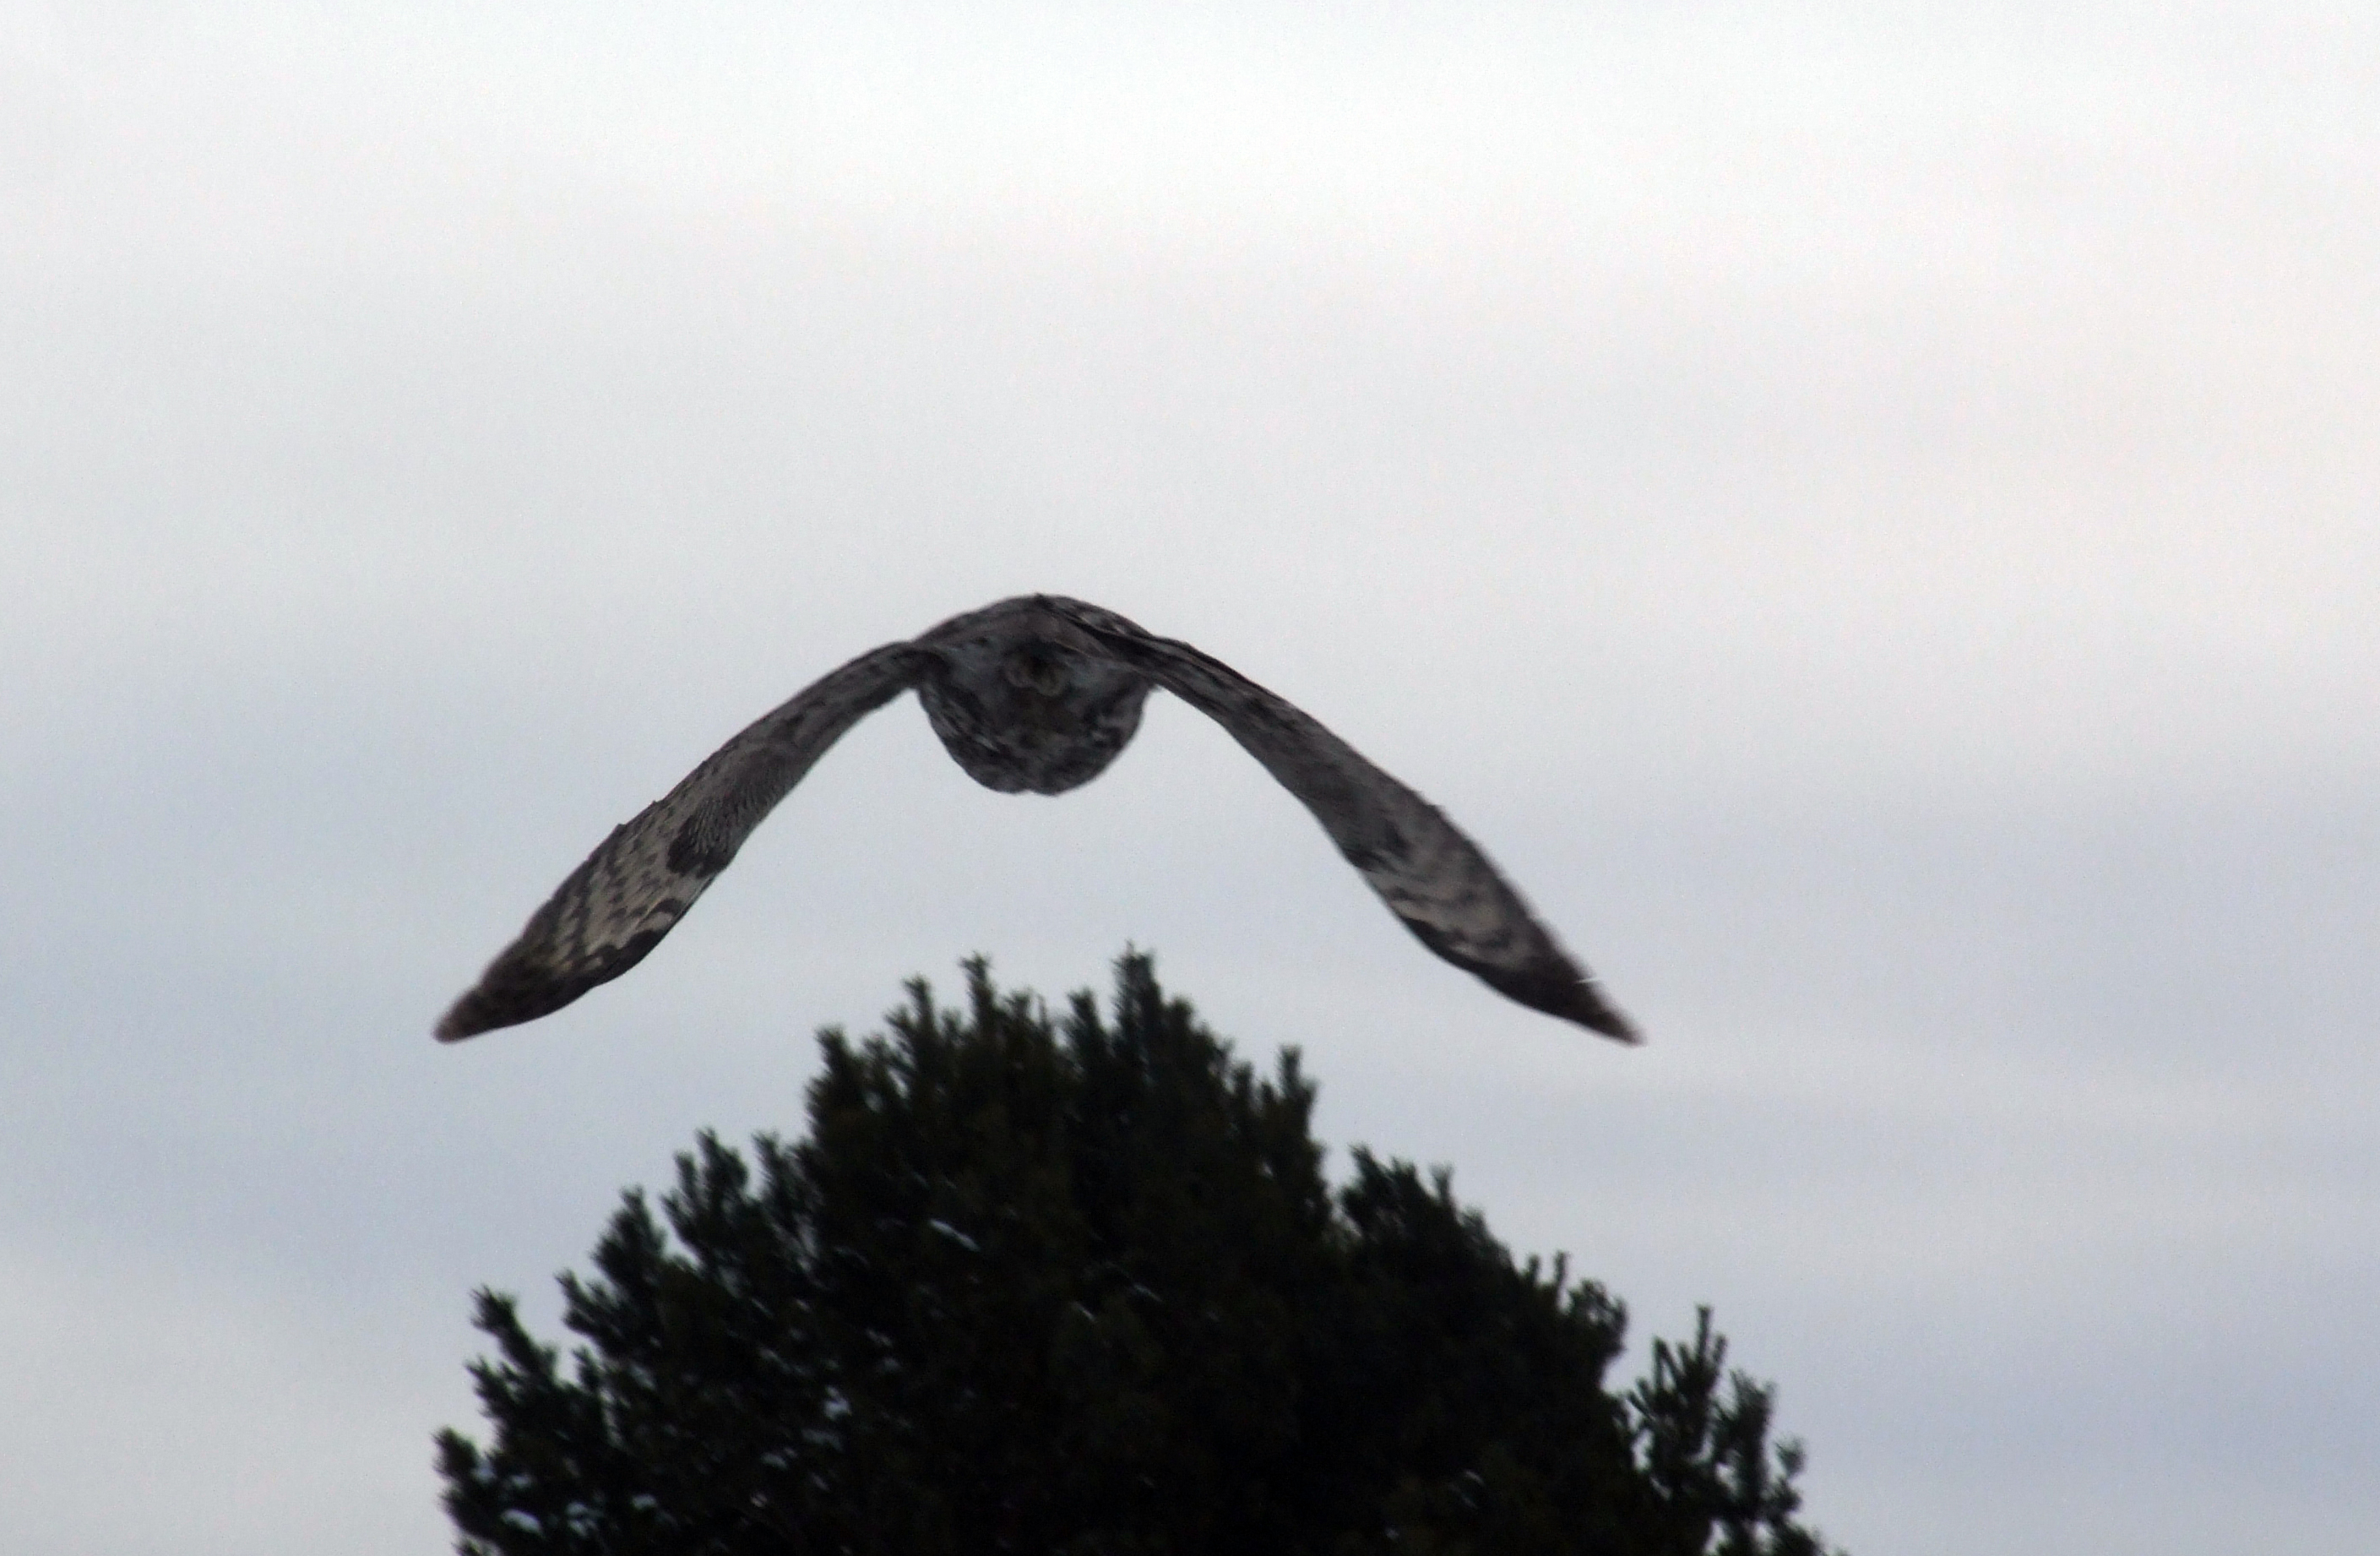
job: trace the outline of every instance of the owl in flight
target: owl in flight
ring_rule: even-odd
[[[1150,688],[1161,687],[1212,717],[1305,806],[1397,918],[1430,950],[1521,1003],[1630,1043],[1638,1036],[1474,843],[1435,808],[1293,705],[1185,643],[1151,635],[1120,615],[1072,599],[1038,595],[1006,600],[862,655],[828,675],[728,741],[665,796],[609,834],[439,1023],[435,1036],[448,1042],[548,1015],[634,966],[668,933],[761,821],[838,738],[865,715],[914,687],[935,733],[966,774],[995,791],[1058,795],[1097,777],[1134,737]]]

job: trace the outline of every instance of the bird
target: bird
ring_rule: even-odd
[[[866,715],[914,688],[935,735],[966,775],[996,792],[1060,795],[1098,777],[1135,736],[1149,692],[1161,687],[1213,719],[1304,805],[1393,915],[1430,951],[1521,1004],[1632,1045],[1641,1037],[1476,845],[1435,807],[1293,705],[1189,644],[1154,635],[1110,610],[1061,596],[1036,594],[1001,601],[851,659],[734,736],[664,796],[613,831],[565,880],[437,1025],[434,1036],[448,1043],[548,1015],[634,967],[667,935],[758,826],[842,735]]]

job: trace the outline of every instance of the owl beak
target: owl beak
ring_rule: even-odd
[[[1011,686],[1038,692],[1046,697],[1055,697],[1067,687],[1070,677],[1063,663],[1053,656],[1025,650],[1012,656],[1005,669],[1005,677]]]

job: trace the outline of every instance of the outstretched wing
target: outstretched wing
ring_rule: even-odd
[[[732,738],[666,795],[614,831],[563,883],[472,988],[453,1005],[435,1030],[441,1041],[453,1041],[549,1014],[631,968],[657,944],[734,857],[747,836],[830,747],[857,721],[913,685],[921,660],[905,641],[880,648],[835,670]]]
[[[1588,972],[1565,951],[1489,860],[1442,812],[1292,704],[1185,643],[1149,635],[1110,612],[1051,602],[1110,652],[1214,719],[1314,814],[1339,848],[1402,922],[1431,951],[1520,1003],[1629,1043],[1640,1040],[1630,1020],[1608,1002]]]

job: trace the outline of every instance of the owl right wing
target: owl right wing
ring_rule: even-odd
[[[662,797],[614,831],[568,876],[472,988],[454,1003],[435,1029],[440,1041],[453,1041],[547,1015],[628,970],[650,952],[734,857],[748,835],[831,747],[860,719],[914,685],[926,657],[907,641],[881,647],[834,670],[732,738]]]
[[[1636,1030],[1477,845],[1440,810],[1290,702],[1185,642],[1157,637],[1108,612],[1071,601],[1052,603],[1116,658],[1212,717],[1305,806],[1397,918],[1433,953],[1521,1003],[1630,1044],[1641,1040]]]

